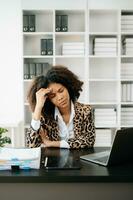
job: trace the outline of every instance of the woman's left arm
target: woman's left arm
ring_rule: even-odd
[[[90,110],[86,115],[85,113],[84,118],[82,124],[82,133],[80,134],[76,134],[78,135],[74,138],[69,139],[68,141],[70,148],[78,148],[93,147],[95,140],[95,129],[93,117],[92,111],[90,108]]]
[[[44,131],[40,132],[40,136],[45,147],[60,147],[60,141],[52,141],[48,138],[47,133],[47,131],[42,130]]]

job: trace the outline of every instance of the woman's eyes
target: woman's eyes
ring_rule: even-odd
[[[59,91],[61,94],[64,90],[64,88],[61,88]]]
[[[48,95],[50,99],[54,98],[56,95],[57,94],[50,94]],[[64,91],[64,88],[61,88],[61,90],[60,88],[58,92],[61,93]]]
[[[50,100],[51,99],[55,97],[55,96],[56,95],[52,94],[50,95],[49,96]]]

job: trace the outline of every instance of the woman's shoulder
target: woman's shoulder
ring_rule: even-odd
[[[75,110],[78,111],[83,112],[87,114],[91,112],[92,109],[90,105],[88,104],[81,103],[79,102],[75,102]]]

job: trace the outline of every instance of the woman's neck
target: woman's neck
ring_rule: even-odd
[[[65,115],[67,115],[71,113],[71,107],[67,107],[63,109],[59,109],[60,112],[62,116]]]
[[[59,109],[60,112],[65,123],[68,124],[69,122],[71,111],[71,104],[69,104],[69,106],[63,109]]]

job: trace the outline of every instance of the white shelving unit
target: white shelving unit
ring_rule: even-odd
[[[130,44],[126,43],[125,44],[122,42],[127,40],[125,39],[133,39],[133,16],[133,10],[122,10],[121,13],[121,114],[120,112],[121,118],[121,127],[132,127],[132,121],[133,117],[132,113],[133,109],[133,101],[132,97],[133,91],[132,92],[133,76],[130,74],[132,74],[133,60],[133,53],[126,52],[126,49],[128,52],[128,45]],[[130,50],[132,50],[132,42],[131,45]],[[123,89],[123,85],[125,88],[127,89]],[[130,68],[128,67],[130,64]],[[130,76],[128,75],[129,73],[130,75]],[[124,73],[125,71],[125,75]]]
[[[129,108],[133,109],[133,101],[123,102],[122,99],[122,84],[125,82],[133,83],[133,77],[130,79],[122,79],[121,74],[121,67],[123,63],[133,63],[133,55],[125,55],[124,52],[123,40],[126,38],[133,38],[133,30],[129,32],[121,30],[122,15],[133,15],[133,11],[113,9],[89,9],[73,9],[71,10],[67,9],[57,10],[53,9],[49,10],[23,10],[23,14],[34,14],[36,17],[36,32],[23,32],[23,63],[48,63],[51,65],[56,65],[60,64],[66,66],[75,73],[76,73],[79,78],[84,81],[83,91],[79,100],[81,102],[90,104],[94,109],[112,109],[116,114],[116,120],[114,124],[109,123],[105,125],[104,122],[104,118],[100,126],[96,126],[98,134],[100,134],[100,130],[106,132],[105,130],[108,129],[108,134],[111,129],[110,134],[114,133],[116,129],[126,127],[133,126],[125,122],[124,126],[122,123],[123,113],[123,108]],[[84,43],[85,50],[83,55],[62,55],[62,44],[69,42],[80,42]],[[108,46],[104,41],[103,46],[107,46],[107,51],[98,54],[94,51],[96,47],[94,41],[98,38],[103,39],[107,38],[110,39],[112,38],[116,40],[115,49],[115,53],[108,53],[112,47]],[[44,38],[53,38],[53,55],[45,56],[40,54],[40,40]],[[57,14],[68,16],[68,32],[55,32],[55,20]],[[31,80],[24,79],[24,93],[25,127],[28,127],[32,116],[29,113],[28,103],[26,101],[26,96],[28,85],[30,84]],[[107,143],[111,145],[111,143],[113,136],[108,135],[107,137],[110,138]],[[106,135],[101,134],[104,141]],[[129,120],[133,119],[132,114]],[[100,52],[104,49],[100,47]],[[95,144],[99,146],[99,143]]]

